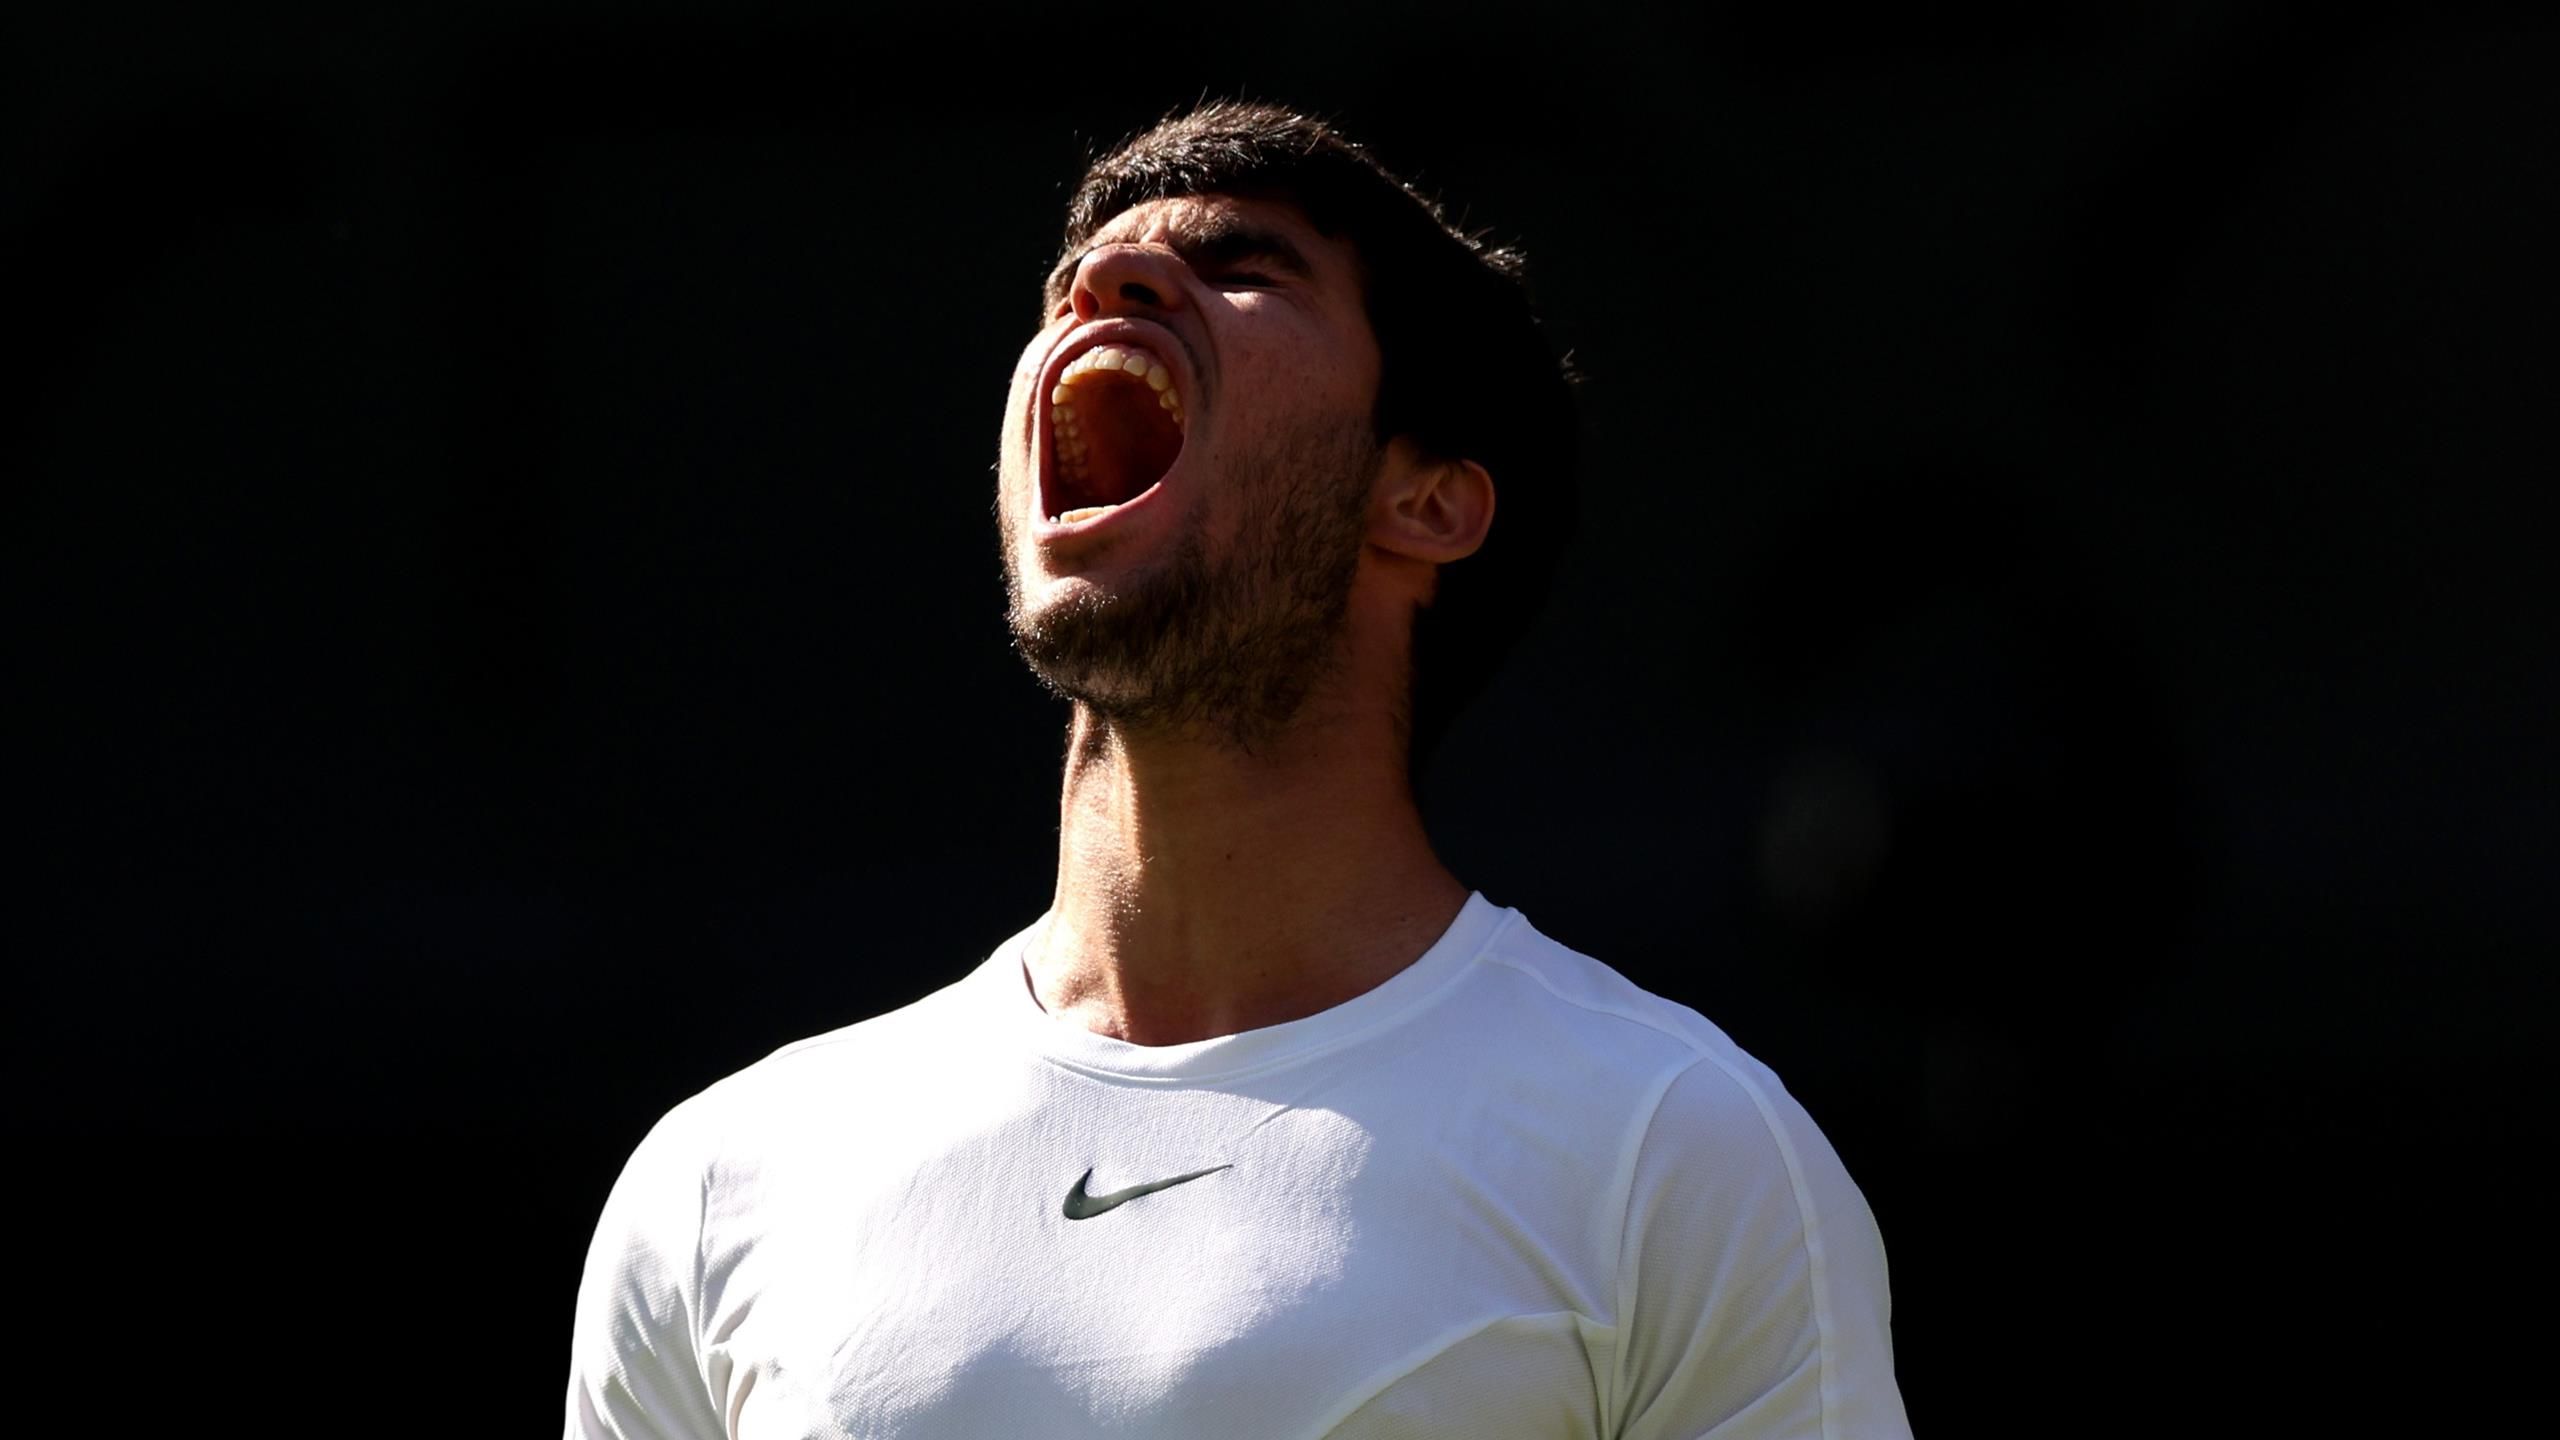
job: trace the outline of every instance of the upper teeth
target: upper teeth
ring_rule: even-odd
[[[1172,388],[1172,375],[1161,362],[1140,349],[1105,344],[1079,354],[1063,369],[1051,395],[1052,406],[1066,406],[1069,402],[1071,386],[1088,373],[1124,373],[1142,378],[1157,395],[1159,402],[1179,427],[1184,420],[1178,392]]]
[[[1160,362],[1141,349],[1106,344],[1084,352],[1073,359],[1062,373],[1062,380],[1089,370],[1121,371],[1142,376],[1154,390],[1163,391],[1170,385],[1170,374]]]

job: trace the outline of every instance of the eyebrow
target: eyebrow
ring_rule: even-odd
[[[1302,279],[1311,277],[1312,267],[1303,253],[1285,234],[1233,217],[1217,217],[1206,222],[1187,234],[1176,234],[1172,245],[1191,265],[1223,269],[1249,259],[1267,262],[1270,266]]]
[[[1313,277],[1313,267],[1298,246],[1282,232],[1233,216],[1214,216],[1178,230],[1170,239],[1170,246],[1190,267],[1221,270],[1253,259],[1301,280]],[[1105,242],[1088,245],[1084,250],[1062,258],[1053,269],[1044,288],[1044,296],[1052,302],[1063,295],[1084,259],[1104,244],[1124,242]]]

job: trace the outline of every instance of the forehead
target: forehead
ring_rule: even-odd
[[[1124,243],[1198,237],[1243,225],[1286,230],[1295,239],[1315,236],[1315,229],[1299,206],[1287,201],[1220,194],[1179,196],[1145,201],[1120,212],[1095,229],[1092,243]]]
[[[1348,239],[1323,235],[1300,207],[1291,201],[1208,193],[1146,201],[1121,212],[1097,227],[1085,245],[1152,243],[1166,245],[1190,259],[1274,255],[1303,263],[1311,280],[1355,283],[1359,273],[1356,253]]]

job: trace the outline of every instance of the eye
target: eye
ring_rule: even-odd
[[[1277,283],[1273,278],[1260,272],[1248,271],[1231,271],[1218,276],[1214,283],[1222,287],[1268,288]]]

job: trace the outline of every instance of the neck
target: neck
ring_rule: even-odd
[[[1417,959],[1455,918],[1468,893],[1433,854],[1411,794],[1394,717],[1382,707],[1366,713],[1330,704],[1321,693],[1284,733],[1248,754],[1215,734],[1130,733],[1078,706],[1072,722],[1064,787],[1057,889],[1047,922],[1027,961],[1034,993],[1047,1010],[1096,1032],[1148,1046],[1182,1043],[1300,1019],[1366,992]]]

